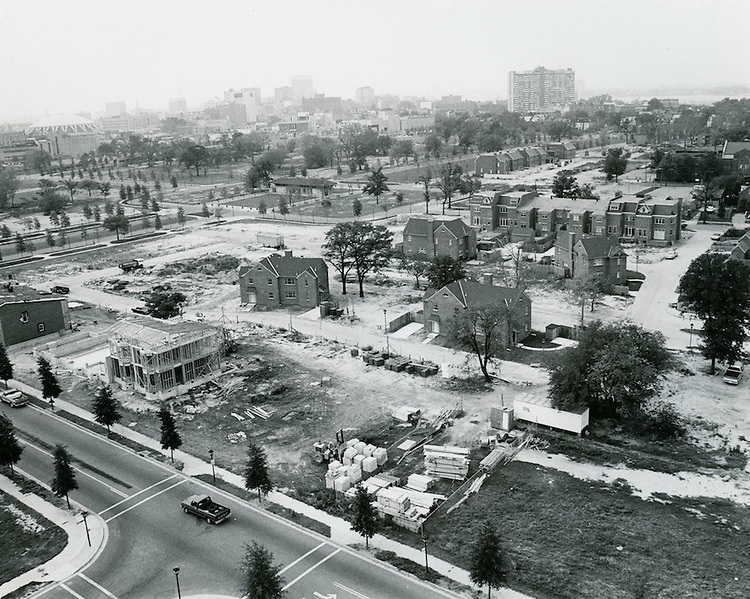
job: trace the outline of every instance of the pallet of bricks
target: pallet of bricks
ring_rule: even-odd
[[[405,371],[410,362],[408,358],[400,357],[393,356],[385,361],[385,368],[392,371],[398,372]]]
[[[411,362],[406,366],[406,371],[411,374],[415,374],[424,377],[432,376],[438,374],[439,368],[436,364],[429,362]]]
[[[353,485],[368,477],[387,462],[387,449],[353,439],[346,441],[346,448],[341,457],[341,461],[335,460],[330,462],[326,474],[326,487],[331,488],[339,492],[345,492]]]
[[[389,357],[388,354],[381,352],[363,352],[362,356],[362,360],[367,364],[372,365],[379,367],[384,365],[386,360]]]
[[[469,449],[452,446],[444,446],[424,445],[424,462],[426,471],[428,475],[455,480],[463,480],[467,478],[469,467]]]

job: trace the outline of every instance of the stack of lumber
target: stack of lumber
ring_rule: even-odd
[[[408,476],[406,487],[417,491],[424,492],[428,491],[434,485],[435,481],[434,477],[418,474],[412,474]]]
[[[379,490],[376,495],[377,502],[376,506],[380,517],[390,516],[396,524],[415,532],[421,528],[424,518],[429,512],[429,508],[412,505],[411,500],[403,488],[396,487],[387,487]]]
[[[456,480],[463,480],[467,477],[469,468],[468,449],[451,446],[444,446],[424,445],[424,460],[427,473],[429,475]]]
[[[381,489],[393,486],[398,482],[398,479],[389,475],[381,474],[370,477],[365,482],[364,480],[363,484],[368,493],[375,494]]]
[[[480,462],[480,468],[488,472],[490,472],[501,462],[505,461],[511,447],[508,445],[501,445],[496,448]]]

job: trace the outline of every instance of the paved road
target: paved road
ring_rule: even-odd
[[[63,443],[74,458],[79,489],[70,493],[74,499],[105,519],[109,530],[109,540],[98,560],[62,584],[51,586],[40,595],[54,599],[116,599],[171,598],[175,596],[174,565],[181,568],[180,583],[183,596],[206,594],[238,596],[239,564],[245,543],[256,541],[266,546],[281,566],[289,599],[336,596],[340,599],[367,599],[451,597],[455,595],[402,575],[396,571],[213,488],[210,493],[233,510],[232,519],[219,526],[211,526],[179,510],[179,502],[189,495],[207,491],[208,487],[165,466],[142,457],[48,412],[31,406],[15,410],[3,405],[0,410],[10,415],[24,443],[24,452],[18,468],[43,481],[49,481],[54,476],[49,445]]]

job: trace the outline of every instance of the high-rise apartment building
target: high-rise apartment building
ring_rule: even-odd
[[[105,102],[105,112],[107,117],[115,117],[127,114],[126,113],[126,103],[122,101],[118,101],[114,102]]]
[[[557,110],[575,101],[575,73],[572,68],[553,70],[540,67],[533,70],[521,72],[511,71],[509,75],[508,102],[508,110],[512,112],[541,112]]]
[[[358,105],[363,106],[373,106],[375,103],[375,98],[374,89],[368,86],[366,87],[360,87],[355,90],[355,101]]]
[[[312,78],[308,76],[296,76],[291,78],[291,84],[293,95],[293,101],[297,104],[301,104],[302,99],[315,97],[315,95]]]
[[[169,98],[169,113],[173,115],[178,114],[183,114],[187,112],[186,98],[182,97],[177,98]]]
[[[224,92],[224,102],[230,104],[240,104],[244,106],[245,114],[245,122],[250,123],[256,123],[261,101],[259,88],[243,88],[240,90],[231,89]]]

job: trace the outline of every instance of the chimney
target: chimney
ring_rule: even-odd
[[[484,273],[482,276],[482,283],[485,285],[492,286],[493,284],[493,277],[492,273]]]
[[[284,255],[289,258],[293,257],[293,251],[291,250],[285,250]]]

